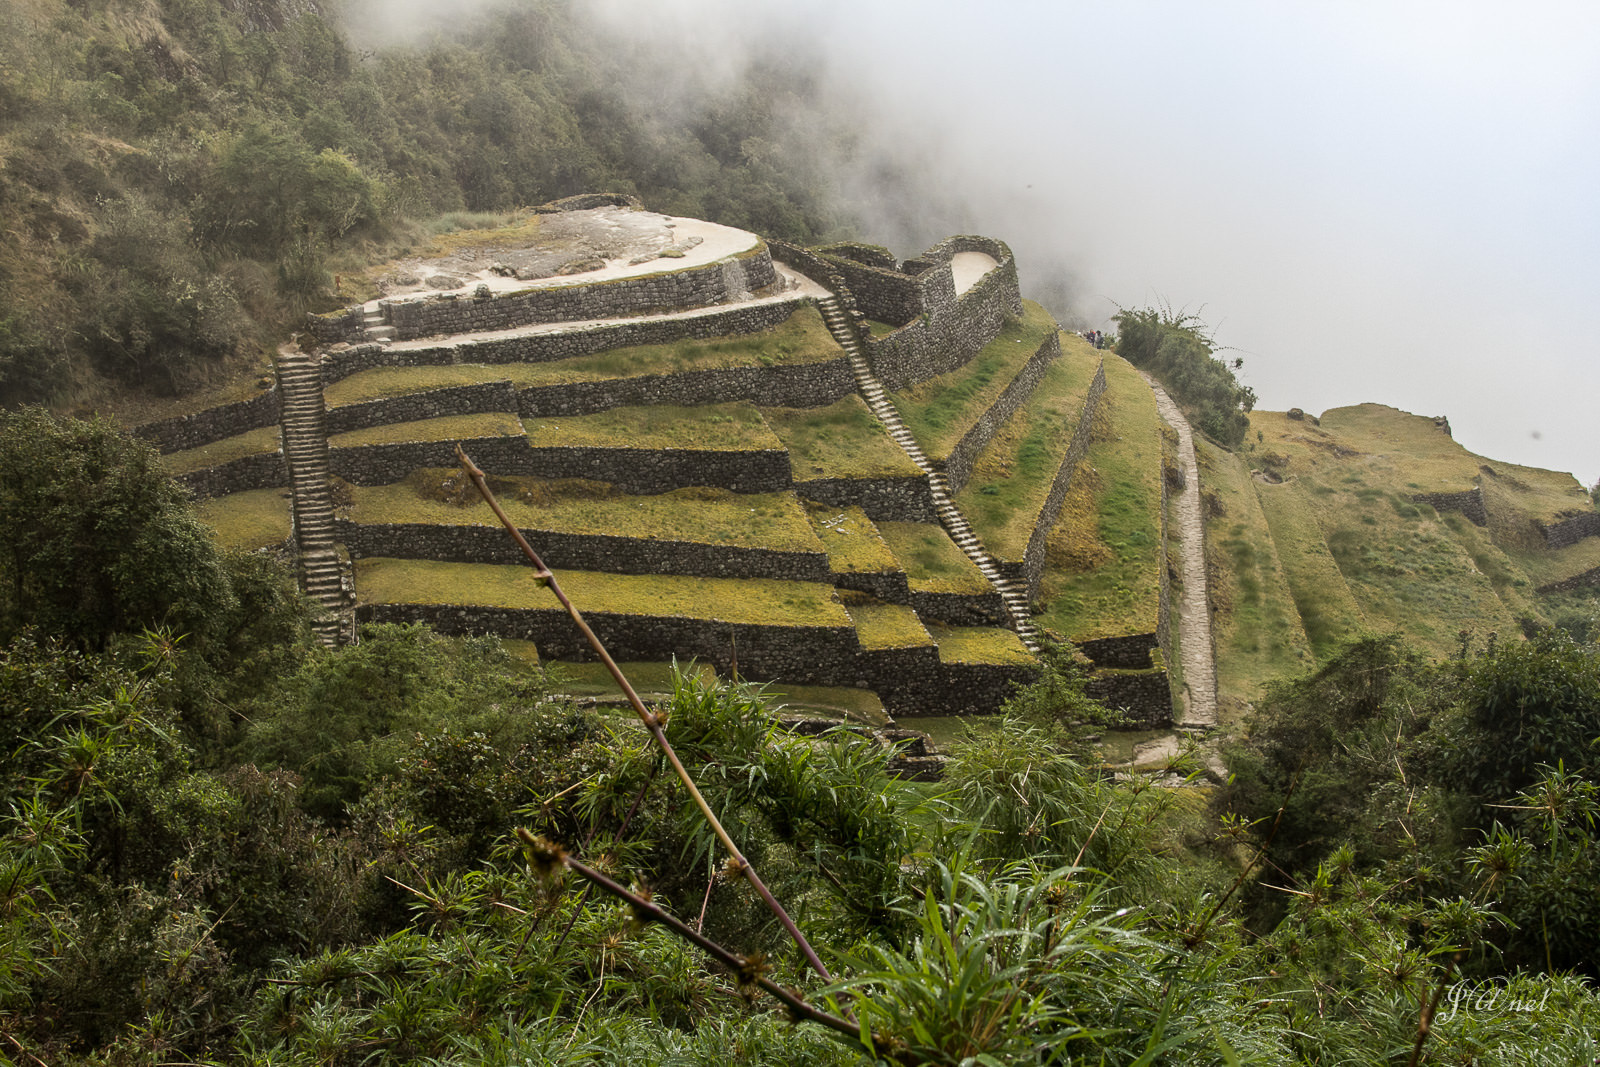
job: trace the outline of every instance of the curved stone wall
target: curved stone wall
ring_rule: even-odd
[[[522,528],[521,532],[550,568],[631,574],[677,574],[707,577],[758,578],[831,583],[826,553],[777,550],[730,545]],[[525,557],[503,527],[482,525],[398,524],[357,523],[341,519],[335,522],[336,539],[345,544],[353,557],[382,557],[480,563],[522,563]]]

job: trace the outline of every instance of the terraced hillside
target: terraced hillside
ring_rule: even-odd
[[[703,243],[678,240],[687,224],[613,203],[586,204],[566,213],[616,219],[679,255],[629,253],[586,284],[581,270],[522,285],[464,275],[456,292],[418,288],[312,321],[311,359],[319,370],[333,534],[358,620],[423,620],[447,632],[492,632],[532,643],[545,660],[588,658],[571,626],[455,467],[457,442],[490,474],[494,490],[616,656],[640,662],[694,657],[719,669],[796,688],[871,689],[892,715],[990,712],[1037,671],[1026,604],[1042,577],[1045,540],[1088,439],[1084,414],[1099,397],[1099,354],[1061,336],[1047,311],[1021,302],[1008,249],[986,238],[955,239],[904,265],[876,259],[860,300],[883,327],[873,333],[846,276],[863,274],[857,246],[771,251],[757,237],[699,229]],[[142,428],[201,497],[222,538],[251,549],[282,545],[295,529],[293,500],[316,481],[277,445],[277,416],[288,407],[269,390]],[[975,509],[963,489],[975,468],[986,478]]]

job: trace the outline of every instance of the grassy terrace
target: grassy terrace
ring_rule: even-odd
[[[842,508],[806,501],[804,506],[815,533],[829,557],[831,571],[836,574],[892,572],[902,570],[899,559],[886,543],[878,528],[859,507]]]
[[[1165,563],[1160,534],[1161,424],[1151,391],[1130,363],[1110,353],[1105,353],[1106,386],[1089,452],[1076,474],[1047,547],[1047,565],[1039,596],[1048,608],[1040,620],[1045,627],[1069,639],[1082,640],[1154,631],[1158,625],[1160,569]]]
[[[1322,535],[1314,505],[1294,482],[1279,485],[1256,483],[1255,488],[1301,624],[1312,649],[1319,658],[1329,656],[1344,638],[1370,625],[1347,584]]]
[[[754,406],[744,402],[695,407],[660,405],[615,408],[595,415],[531,418],[523,421],[531,445],[564,447],[727,450],[780,450],[783,446]]]
[[[929,632],[938,645],[941,663],[949,663],[1036,666],[1038,661],[1026,648],[1014,632],[996,627],[952,627],[929,625]]]
[[[216,531],[218,541],[225,546],[251,550],[281,543],[292,535],[290,494],[288,489],[262,489],[241,492],[196,503],[197,516]]]
[[[946,459],[954,447],[1011,383],[1020,369],[1055,329],[1054,318],[1037,304],[1025,300],[1021,319],[1008,321],[997,337],[962,368],[932,378],[894,396],[894,402],[903,420],[927,455],[936,461]]]
[[[1314,661],[1269,528],[1243,458],[1198,439],[1195,445],[1203,489],[1216,503],[1206,524],[1209,593],[1216,610],[1212,616],[1213,638],[1217,653],[1218,690],[1224,708],[1233,709],[1257,696],[1267,682],[1287,678],[1311,667]]]
[[[993,588],[974,564],[949,537],[943,528],[937,524],[886,522],[877,525],[884,540],[906,571],[912,591],[977,595],[993,592]]]
[[[168,473],[175,475],[215,466],[252,455],[276,453],[281,445],[280,427],[273,425],[217,441],[197,448],[165,454],[160,459]]]
[[[762,413],[771,429],[789,452],[796,479],[827,478],[917,477],[921,472],[893,440],[859,396],[852,394],[829,406],[809,409],[781,408],[762,408]]]
[[[627,615],[716,620],[738,624],[777,626],[852,626],[851,621],[830,585],[755,579],[720,579],[667,575],[622,575],[582,571],[560,571],[557,578],[572,601],[585,613],[604,612]],[[560,608],[557,599],[536,580],[530,566],[474,564],[372,558],[356,562],[357,597],[362,603],[435,604],[513,608]]]
[[[802,506],[792,494],[739,494],[726,490],[692,486],[649,497],[628,495],[599,482],[529,478],[492,478],[491,485],[510,518],[521,528],[580,534],[611,534],[638,538],[709,543],[790,551],[818,552],[824,550]],[[489,507],[472,491],[464,496],[462,505],[443,498],[442,482],[455,472],[423,468],[403,482],[379,487],[351,487],[354,502],[347,516],[357,523],[377,523],[499,526]]]
[[[934,641],[912,608],[906,606],[867,601],[847,604],[848,612],[855,624],[859,641],[863,649],[874,650],[933,646]]]
[[[328,437],[329,447],[351,447],[399,443],[448,441],[501,436],[522,437],[525,433],[517,415],[506,413],[479,414],[451,416],[371,427]]]
[[[965,488],[955,500],[984,541],[986,548],[998,559],[1021,560],[1075,429],[1100,355],[1075,334],[1064,337],[1063,356],[1051,364],[1031,398],[998,432],[981,454]]]
[[[455,386],[509,379],[520,388],[739,367],[806,364],[842,358],[843,354],[813,306],[800,307],[788,320],[769,330],[751,334],[700,340],[688,339],[667,344],[617,348],[587,356],[549,362],[377,368],[355,374],[326,388],[327,406],[336,407],[364,401]]]
[[[604,664],[597,662],[546,661],[545,665],[552,678],[551,689],[571,696],[624,699],[621,689]],[[674,689],[673,666],[672,662],[637,661],[618,664],[631,685],[646,700],[669,697]],[[710,682],[716,680],[716,672],[710,665],[681,663],[685,673]]]

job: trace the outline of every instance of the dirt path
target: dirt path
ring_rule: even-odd
[[[1186,487],[1171,496],[1172,511],[1170,521],[1175,522],[1180,538],[1184,587],[1178,598],[1180,656],[1187,704],[1177,725],[1184,727],[1213,727],[1217,722],[1216,676],[1209,616],[1199,479],[1191,429],[1180,410],[1156,381],[1140,372],[1154,393],[1160,415],[1179,435],[1179,462],[1184,474]]]

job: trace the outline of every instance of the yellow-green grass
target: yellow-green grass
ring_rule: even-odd
[[[745,402],[693,407],[658,405],[615,408],[592,415],[530,418],[523,421],[531,445],[538,447],[573,447],[708,450],[782,450],[782,445],[755,407]]]
[[[534,643],[526,640],[509,638],[502,638],[500,643],[505,651],[525,669],[535,669],[541,667],[541,658]]]
[[[1037,304],[1025,301],[1022,318],[1006,322],[998,336],[962,367],[930,379],[893,396],[901,417],[927,456],[941,462],[1006,389],[1024,365],[1055,330],[1054,318]]]
[[[1205,533],[1208,559],[1208,591],[1215,610],[1211,616],[1216,659],[1219,698],[1223,710],[1238,709],[1259,695],[1266,683],[1301,674],[1315,663],[1264,513],[1243,459],[1196,437],[1195,444],[1201,488],[1211,506],[1206,507]]]
[[[604,664],[597,662],[552,661],[544,664],[553,676],[552,688],[570,696],[623,699],[623,691]],[[669,695],[674,691],[674,664],[670,662],[644,661],[629,661],[618,664],[629,683],[640,695],[651,699]],[[691,676],[697,676],[708,683],[716,681],[716,672],[710,665],[681,662],[677,665]]]
[[[801,504],[792,493],[740,494],[721,489],[688,487],[657,495],[634,496],[622,493],[602,483],[522,477],[493,479],[491,484],[502,507],[519,528],[578,534],[606,534],[648,539],[710,543],[788,551],[818,552],[824,550]],[[353,502],[347,516],[355,522],[375,524],[500,525],[487,504],[473,491],[459,504],[437,498],[441,482],[455,472],[421,468],[404,482],[374,487],[351,487]]]
[[[858,395],[852,394],[831,405],[818,408],[761,408],[770,428],[790,454],[791,465],[798,482],[818,478],[858,478],[917,477],[921,473]]]
[[[913,591],[978,595],[992,592],[993,588],[976,566],[949,537],[943,527],[930,523],[881,522],[877,525],[881,535],[907,574],[908,583]]]
[[[1460,546],[1476,569],[1487,579],[1512,616],[1538,618],[1542,611],[1534,599],[1535,581],[1530,578],[1527,569],[1516,562],[1497,544],[1488,530],[1476,526],[1460,514],[1445,512],[1438,515],[1445,527]],[[1600,566],[1600,538],[1593,541],[1595,564]]]
[[[779,681],[763,685],[760,689],[768,707],[776,711],[790,712],[819,717],[836,718],[874,726],[885,726],[891,722],[878,695],[870,689],[795,685]]]
[[[907,606],[874,602],[849,604],[846,609],[855,623],[859,642],[863,649],[876,650],[933,646],[934,642],[914,610]]]
[[[1165,563],[1161,534],[1161,470],[1160,421],[1150,389],[1130,363],[1105,352],[1106,392],[1102,397],[1090,450],[1074,475],[1073,483],[1047,545],[1046,570],[1039,597],[1046,609],[1039,622],[1048,629],[1075,642],[1154,631],[1159,626],[1159,570]]]
[[[850,627],[851,622],[831,585],[773,580],[703,578],[674,575],[623,575],[584,571],[558,571],[557,578],[572,602],[583,612],[715,620],[741,625]],[[482,607],[559,609],[558,601],[527,566],[459,563],[371,558],[356,562],[356,585],[361,603],[444,604]]]
[[[514,414],[493,412],[484,414],[458,415],[371,427],[331,436],[327,439],[330,447],[355,447],[385,444],[466,440],[490,437],[522,437],[524,433],[520,419]]]
[[[246,491],[198,502],[195,507],[198,517],[216,531],[218,541],[225,546],[250,550],[280,544],[292,535],[290,490],[273,488]]]
[[[1282,484],[1255,483],[1255,488],[1301,624],[1314,654],[1325,659],[1345,641],[1370,625],[1324,540],[1315,506],[1295,481]]]
[[[1037,660],[1022,643],[1019,637],[1012,631],[995,627],[950,627],[933,624],[928,627],[929,632],[938,645],[941,663],[984,664],[1013,666],[1037,666]]]
[[[1074,433],[1099,356],[1079,338],[1046,371],[1031,398],[996,433],[980,455],[967,484],[955,500],[992,555],[1001,560],[1021,561]]]
[[[221,465],[228,462],[254,455],[276,453],[281,446],[280,427],[273,425],[216,441],[197,448],[169,453],[161,457],[162,464],[169,473],[176,475]]]
[[[327,387],[326,396],[330,408],[376,399],[491,381],[510,380],[519,388],[742,367],[804,364],[842,358],[843,354],[813,306],[803,306],[780,325],[757,333],[707,339],[689,339],[656,345],[622,347],[584,356],[547,362],[374,368],[351,376]]]
[[[841,508],[812,501],[803,501],[808,517],[829,558],[831,571],[836,574],[894,572],[902,569],[899,559],[886,543],[879,529],[861,508],[853,506]]]

